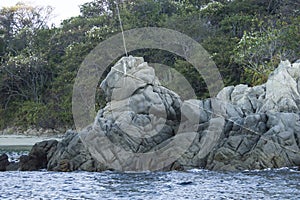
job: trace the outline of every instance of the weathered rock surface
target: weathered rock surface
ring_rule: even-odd
[[[207,159],[204,167],[208,169],[219,170],[237,170],[254,169],[275,168],[287,166],[300,166],[300,122],[299,114],[300,98],[298,85],[300,85],[300,62],[292,64],[287,61],[283,61],[279,66],[270,76],[266,84],[254,87],[249,87],[245,85],[224,88],[217,97],[219,101],[226,104],[227,121],[224,129],[222,137]],[[234,104],[234,108],[240,110],[239,115],[235,114],[230,107]]]
[[[64,171],[84,170],[89,171],[101,171],[109,169],[134,171],[147,170],[172,170],[196,168],[203,168],[213,170],[245,170],[300,166],[300,61],[292,64],[287,61],[282,62],[279,66],[270,76],[267,82],[263,85],[252,87],[241,85],[226,87],[214,98],[203,100],[192,100],[184,101],[174,92],[162,86],[156,77],[154,69],[144,62],[143,58],[126,57],[121,59],[111,70],[101,85],[107,97],[108,102],[105,108],[99,111],[93,123],[78,133],[69,131],[61,142],[38,144],[33,149],[29,156],[21,159],[20,170],[28,170],[39,169],[47,166],[47,170]],[[4,157],[3,166],[7,164]],[[170,158],[176,158],[171,163]]]
[[[179,96],[175,93],[160,85],[155,75],[154,69],[147,64],[142,58],[127,57],[121,59],[111,70],[104,81],[100,84],[108,98],[109,102],[105,108],[99,111],[94,124],[84,130],[80,133],[83,140],[92,156],[102,163],[108,164],[108,168],[133,171],[138,170],[147,169],[148,164],[151,165],[147,160],[140,161],[134,160],[134,155],[130,155],[125,152],[132,152],[132,154],[146,153],[151,151],[158,146],[172,138],[176,133],[180,123],[182,102]],[[156,164],[156,161],[151,162]],[[114,159],[117,157],[121,159]]]
[[[57,149],[52,155],[48,155],[51,157],[48,162],[47,169],[53,171],[58,171],[67,172],[76,170],[91,171],[91,172],[96,171],[102,171],[106,169],[106,168],[92,158],[86,147],[83,145],[81,140],[78,134],[72,131],[68,131],[65,136],[65,138],[57,145]]]
[[[258,86],[253,87],[249,87],[246,85],[241,85],[226,87],[218,94],[217,98],[221,101],[225,101],[241,108],[243,112],[247,114],[256,113],[265,113],[269,111],[276,112],[285,112],[298,113],[300,110],[300,62],[296,62],[292,64],[288,61],[282,61],[276,70],[270,74],[268,80],[265,84]]]

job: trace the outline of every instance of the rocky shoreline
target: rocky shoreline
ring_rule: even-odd
[[[142,58],[127,57],[121,59],[113,68],[101,85],[110,103],[103,109],[99,111],[93,123],[79,132],[67,131],[63,140],[59,142],[55,140],[45,141],[35,144],[28,156],[21,156],[19,163],[9,163],[6,155],[0,156],[0,170],[19,170],[27,171],[43,169],[66,172],[78,170],[91,171],[116,170],[125,171],[141,171],[145,169],[157,169],[160,163],[166,163],[159,170],[185,170],[193,168],[200,168],[212,170],[224,170],[237,171],[300,166],[300,62],[291,63],[287,61],[282,62],[270,76],[265,84],[253,87],[241,85],[226,87],[214,98],[203,100],[192,100],[182,101],[176,93],[161,86],[155,75],[154,69],[144,62]],[[181,147],[186,141],[190,144],[174,162],[168,163],[169,155],[150,157],[142,162],[135,155],[149,153],[166,147],[174,141],[176,137],[182,137],[179,143],[174,143],[172,147]],[[103,142],[102,138],[107,138],[115,144],[128,152],[132,152],[134,156],[123,154],[115,147]],[[128,76],[124,76],[120,71],[126,64]],[[184,140],[188,135],[193,135],[191,142]],[[138,84],[131,74],[144,82]],[[191,123],[191,119],[200,119],[195,122]],[[134,125],[128,129],[128,124]],[[127,84],[120,85],[120,81]]]
[[[43,136],[47,137],[52,136],[63,136],[67,129],[63,128],[57,129],[52,129],[38,128],[32,127],[24,129],[25,128],[17,127],[8,127],[0,131],[0,135],[10,135],[35,136]]]

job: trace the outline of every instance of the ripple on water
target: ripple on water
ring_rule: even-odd
[[[220,172],[215,172],[203,170],[191,170],[187,172],[159,172],[153,173],[149,172],[141,173],[127,173],[105,172],[99,173],[79,172],[65,173],[41,171],[42,172],[4,172],[0,173],[0,199],[100,199],[140,199],[144,200],[153,199],[235,199],[300,199],[300,184],[299,186],[300,174],[298,171],[289,169],[283,169],[279,170],[255,171],[247,171],[238,173]]]

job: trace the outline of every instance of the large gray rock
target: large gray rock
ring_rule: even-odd
[[[300,74],[300,63],[296,63],[292,65],[288,62],[290,61],[286,61],[281,63],[277,69],[271,74],[266,84],[266,100],[263,107],[261,108],[261,112],[269,111],[272,110],[280,112],[299,112],[300,101],[299,88],[298,89]]]
[[[224,132],[224,137],[218,143],[207,159],[204,167],[208,169],[217,170],[238,170],[253,169],[276,168],[286,166],[300,166],[300,144],[299,97],[300,63],[291,64],[287,61],[283,61],[279,66],[270,76],[267,83],[259,86],[251,87],[244,85],[233,86],[224,88],[217,96],[220,103],[224,105],[227,115],[225,117],[227,120]],[[232,104],[235,108],[240,108],[244,114],[242,115],[227,111],[232,109]]]
[[[84,144],[95,158],[102,163],[107,163],[109,168],[116,165],[123,170],[122,165],[118,162],[127,162],[131,156],[129,154],[127,159],[124,151],[124,161],[116,160],[122,150],[134,153],[145,153],[149,152],[156,147],[174,136],[179,126],[181,115],[181,107],[182,103],[180,97],[175,93],[160,85],[154,73],[154,69],[144,62],[142,58],[127,57],[121,59],[111,70],[101,85],[107,96],[110,101],[105,108],[99,111],[92,126],[83,130],[80,134]],[[126,167],[126,170],[134,170],[139,169],[139,163],[131,162],[130,167]],[[101,145],[107,138],[106,144]],[[102,147],[108,145],[105,149]],[[99,141],[102,136],[102,141]],[[146,163],[144,166],[147,169]]]
[[[56,145],[56,151],[48,151],[46,162],[48,170],[67,171],[79,170],[94,171],[100,171],[109,169],[130,171],[153,170],[178,170],[194,168],[203,168],[213,170],[244,170],[298,166],[300,165],[300,94],[300,62],[291,64],[287,61],[281,63],[277,69],[272,73],[265,84],[253,87],[241,85],[227,87],[220,91],[216,98],[201,100],[192,99],[184,101],[174,92],[162,86],[156,77],[154,69],[141,58],[127,57],[118,61],[101,85],[109,101],[105,107],[99,111],[93,124],[89,125],[78,133],[68,132],[65,138]]]
[[[300,63],[298,62],[292,64],[288,61],[282,61],[278,67],[275,71],[271,73],[266,83],[262,85],[253,87],[249,87],[246,85],[241,85],[226,87],[218,94],[217,98],[221,101],[227,102],[237,106],[241,108],[246,114],[257,113],[264,113],[269,111],[278,112],[291,112],[298,113],[300,104]]]

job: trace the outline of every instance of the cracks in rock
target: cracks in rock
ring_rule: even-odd
[[[229,138],[230,133],[232,130],[234,124],[235,123],[230,120],[226,119],[225,118],[224,134],[225,138]]]
[[[239,144],[238,144],[235,150],[236,152],[238,150],[241,145],[244,141],[244,137],[243,140],[242,138]]]
[[[253,104],[252,100],[248,97],[247,97],[251,107],[253,113],[256,113],[256,109]]]
[[[257,135],[257,139],[254,139],[254,140],[253,144],[251,148],[250,147],[248,152],[247,150],[244,154],[245,154],[249,153],[253,151],[257,148],[258,144],[261,139],[261,137],[264,137],[261,135]]]
[[[147,84],[136,89],[131,95],[131,97],[135,95],[140,94],[140,92],[146,90],[146,88],[150,86],[154,87],[155,86],[151,83],[147,83]]]
[[[289,155],[286,151],[284,152],[288,161],[291,165],[296,165],[295,161],[294,163],[293,161],[292,157],[291,159]],[[280,152],[280,154],[281,154],[281,153]]]
[[[300,147],[300,138],[299,138],[297,133],[294,131],[294,135],[296,143],[296,144],[298,147],[299,149]]]

